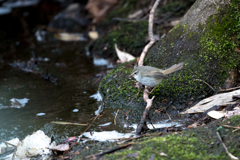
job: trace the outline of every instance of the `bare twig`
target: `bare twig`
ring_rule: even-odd
[[[200,81],[205,83],[206,84],[215,92],[215,89],[206,82],[200,79],[194,79],[194,81]]]
[[[104,103],[103,100],[101,106],[99,109],[97,114],[92,121],[84,131],[79,135],[78,139],[69,149],[64,152],[64,154],[68,151],[73,148],[73,146],[77,144],[79,141],[81,137],[92,125],[94,121],[98,118],[101,111],[103,107]]]
[[[160,1],[161,0],[156,0],[150,12],[149,19],[149,23],[148,34],[150,38],[150,42],[145,46],[141,54],[140,58],[138,62],[138,66],[142,66],[143,64],[143,62],[147,52],[152,45],[156,42],[156,39],[154,38],[153,31],[153,25],[154,17],[154,13]]]
[[[130,120],[129,119],[128,113],[132,110],[127,111],[126,113],[123,113],[127,116],[126,120]]]
[[[236,127],[227,125],[220,125],[227,128],[232,128],[236,129],[231,132],[235,132],[239,130],[240,130],[240,127]]]
[[[17,148],[17,146],[8,142],[0,140],[0,142],[2,142],[12,146],[15,148]]]
[[[121,122],[126,125],[126,128],[130,127],[129,126],[126,122],[122,121]]]
[[[240,88],[240,86],[236,87],[227,89],[220,90],[219,92],[226,92],[235,90]]]
[[[240,129],[240,127],[236,127],[228,125],[220,125],[227,128],[229,128]]]
[[[120,109],[118,109],[114,119],[114,123],[116,126],[116,118],[118,114],[119,110]]]
[[[155,129],[155,127],[152,122],[151,120],[150,124],[152,125],[153,129]]]
[[[169,114],[166,112],[166,113],[171,121],[172,121],[172,120]]]
[[[240,129],[236,129],[231,132],[234,132],[239,131]]]
[[[219,132],[216,132],[219,139],[225,149],[225,150],[230,158],[234,160],[238,160],[238,157],[233,156],[228,150],[228,149],[223,142],[220,136]]]

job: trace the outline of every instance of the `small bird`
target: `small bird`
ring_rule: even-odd
[[[166,75],[179,70],[182,68],[184,63],[182,62],[178,64],[176,64],[165,70],[164,70],[149,66],[139,66],[133,69],[132,73],[131,73],[130,77],[134,77],[138,82],[146,86],[152,87],[156,87],[157,85],[161,83],[162,79],[167,79],[168,77]],[[151,91],[152,92],[155,88]]]

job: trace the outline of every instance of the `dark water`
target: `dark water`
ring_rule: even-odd
[[[89,124],[91,118],[95,117],[95,111],[100,107],[100,102],[90,96],[97,94],[99,73],[105,73],[107,67],[101,66],[97,66],[93,64],[93,60],[86,55],[85,50],[86,42],[66,42],[56,41],[53,43],[43,43],[36,48],[38,49],[26,49],[19,44],[15,46],[17,54],[19,54],[17,58],[10,58],[2,61],[0,71],[0,129],[0,140],[9,140],[13,138],[23,139],[27,135],[40,129],[44,131],[49,136],[54,135],[56,140],[59,141],[67,137],[80,135],[80,133],[84,131],[87,126],[65,125],[54,124],[49,122],[55,121],[74,122],[74,123]],[[11,66],[8,64],[18,60],[23,61],[27,61],[33,57],[33,52],[36,60],[38,57],[47,58],[48,61],[39,61],[39,65],[36,67],[38,71],[44,74],[49,73],[53,78],[57,78],[57,82],[52,82],[43,78],[39,75],[25,72],[17,68]],[[114,111],[112,110],[107,110],[101,118],[97,119],[90,130],[97,132],[117,130],[121,132],[124,130],[122,125],[113,125]],[[12,98],[21,99],[27,98],[29,100],[23,108],[10,108]],[[46,113],[42,116],[36,116],[40,113]],[[74,109],[78,109],[78,112],[73,112]],[[100,126],[105,123],[107,125]]]

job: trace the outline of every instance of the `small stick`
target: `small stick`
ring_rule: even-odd
[[[151,120],[150,123],[152,126],[154,130],[155,128],[153,124]]]
[[[230,158],[234,160],[238,160],[238,157],[233,156],[228,150],[228,149],[223,142],[220,136],[219,132],[216,132],[219,139],[225,149],[225,150]]]
[[[220,125],[227,128],[229,128],[240,129],[240,127],[236,127],[228,125]]]
[[[114,119],[114,123],[116,126],[116,118],[118,114],[119,110],[120,109],[118,109]]]
[[[231,132],[235,132],[239,130],[240,130],[240,127],[236,127],[227,125],[221,125],[224,127],[228,128],[232,128],[236,129]]]
[[[240,130],[240,129],[236,129],[231,132],[235,132],[239,130]]]
[[[129,126],[126,122],[122,121],[120,121],[126,125],[126,128],[130,127]]]
[[[17,148],[17,146],[5,141],[0,140],[0,142],[2,142],[12,146],[15,148]]]
[[[85,157],[86,158],[96,159],[100,159],[100,157],[106,154],[112,153],[116,151],[127,147],[135,143],[132,142],[127,144],[119,146],[118,146],[114,148],[109,150],[102,153],[100,153],[92,155]]]
[[[166,112],[166,113],[171,121],[172,121],[172,120],[169,114]]]
[[[219,92],[226,92],[235,90],[240,88],[240,86],[236,87],[227,89],[220,90]]]
[[[127,116],[126,120],[129,120],[129,117],[127,113],[124,114]]]
[[[82,135],[91,127],[93,123],[99,116],[101,110],[102,110],[104,104],[103,100],[100,108],[101,109],[99,109],[97,114],[87,128],[79,135],[78,139],[68,150],[64,151],[64,154],[68,151],[73,148],[73,146],[77,144],[79,141]]]
[[[206,82],[200,79],[194,79],[194,81],[200,81],[205,83],[206,84],[215,92],[214,88],[211,86]]]
[[[133,137],[129,138],[123,141],[116,143],[120,145],[121,144],[123,144],[130,141],[141,138],[146,136],[148,135],[139,135],[141,136]]]

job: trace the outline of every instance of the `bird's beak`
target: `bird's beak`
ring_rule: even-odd
[[[133,76],[133,74],[129,75],[129,76],[130,80]]]

